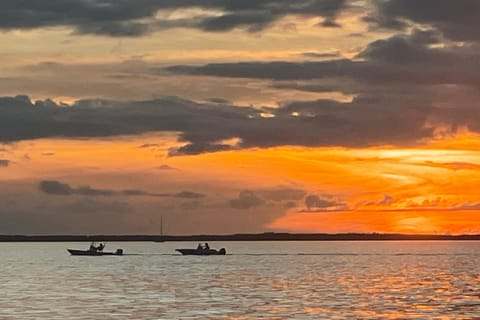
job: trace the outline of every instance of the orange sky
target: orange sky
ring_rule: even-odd
[[[480,233],[480,129],[478,60],[479,38],[475,5],[455,5],[456,15],[451,15],[452,5],[449,1],[425,2],[416,6],[405,0],[211,1],[144,1],[140,7],[135,1],[71,0],[68,6],[58,1],[43,5],[26,1],[0,2],[0,11],[9,13],[0,22],[0,56],[3,63],[0,78],[0,233],[158,233],[158,222],[163,216],[169,234],[261,232],[267,231],[324,232]]]
[[[3,169],[3,178],[10,181],[41,180],[46,177],[76,186],[88,185],[95,188],[119,190],[127,188],[147,190],[151,192],[174,192],[181,188],[204,193],[208,196],[201,200],[205,208],[212,207],[233,215],[243,215],[247,218],[269,212],[257,230],[300,232],[375,232],[455,234],[480,232],[480,201],[478,194],[480,183],[480,136],[466,133],[461,136],[444,140],[434,141],[422,146],[405,148],[381,147],[359,149],[284,147],[223,152],[192,156],[166,157],[167,149],[175,144],[174,135],[143,136],[101,141],[67,140],[44,140],[20,143],[6,148],[14,165]],[[240,190],[249,190],[260,195],[266,191],[280,188],[295,188],[329,202],[333,205],[307,208],[304,199],[298,199],[287,209],[280,203],[268,202],[249,208],[246,213],[230,208],[226,204]],[[192,230],[170,219],[170,231],[182,233]],[[132,199],[132,205],[141,208],[149,199]],[[207,222],[216,219],[228,224],[232,219],[213,216],[203,220]],[[153,146],[140,147],[146,139],[156,140]],[[258,220],[246,221],[254,225]],[[170,170],[158,169],[169,166]]]

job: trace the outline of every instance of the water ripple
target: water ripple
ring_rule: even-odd
[[[248,243],[211,244],[216,247],[227,247],[231,254],[225,256],[207,257],[181,256],[172,253],[179,244],[131,243],[115,243],[108,246],[123,248],[132,255],[121,257],[70,257],[64,248],[86,244],[0,244],[1,287],[0,304],[0,319],[259,319],[480,319],[480,245],[474,242],[449,242],[341,243]],[[180,244],[192,247],[196,244]]]

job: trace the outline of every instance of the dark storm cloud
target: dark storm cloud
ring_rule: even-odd
[[[59,106],[48,100],[33,103],[25,96],[0,98],[0,141],[6,142],[47,137],[104,137],[127,134],[135,134],[153,131],[177,131],[182,132],[187,129],[192,132],[186,133],[182,140],[195,142],[195,144],[183,147],[185,153],[199,153],[205,150],[215,151],[217,147],[211,140],[222,139],[225,135],[232,136],[227,131],[231,124],[237,125],[247,120],[250,113],[257,116],[259,112],[251,108],[241,108],[230,106],[224,106],[220,110],[217,106],[197,104],[193,102],[174,98],[168,98],[138,102],[120,102],[100,100],[82,100],[69,107]]]
[[[252,191],[248,190],[245,190],[240,192],[237,198],[229,200],[229,206],[236,209],[248,209],[256,207],[263,205],[266,202]]]
[[[342,10],[348,7],[347,0],[306,0],[302,1],[274,0],[255,1],[245,0],[184,0],[180,1],[166,0],[75,0],[30,1],[3,0],[0,4],[0,29],[6,30],[21,29],[31,29],[43,27],[62,26],[72,27],[78,34],[94,34],[110,36],[140,36],[159,29],[178,27],[184,27],[195,28],[207,31],[226,31],[236,28],[244,28],[250,31],[262,30],[277,20],[287,15],[319,16],[324,18],[323,26],[327,27],[338,26],[335,19]],[[204,13],[193,14],[189,19],[177,19],[159,18],[157,13],[164,12],[167,17],[169,11],[177,9],[194,9],[200,8],[207,12],[213,10],[221,13],[216,15],[208,15]]]
[[[429,25],[440,31],[448,38],[459,41],[480,41],[480,35],[478,31],[480,28],[480,19],[478,19],[478,12],[480,12],[480,1],[474,0],[423,0],[419,1],[415,0],[389,0],[385,1],[376,1],[378,9],[377,13],[369,15],[365,20],[387,28],[400,29],[404,29],[414,23],[416,24]]]
[[[431,30],[427,31],[416,30],[409,35],[396,35],[389,38],[375,41],[369,44],[357,57],[366,59],[369,61],[404,65],[428,63],[432,65],[437,65],[447,60],[453,60],[457,57],[453,53],[443,49],[432,49],[427,45],[439,43],[440,41],[438,34]]]
[[[153,17],[157,9],[154,1],[127,1],[123,0],[119,1],[97,0],[99,1],[75,0],[56,0],[44,2],[40,1],[27,1],[5,0],[0,2],[0,28],[5,30],[20,29],[32,29],[41,27],[62,26],[70,26],[80,33],[93,33],[114,36],[129,36],[138,35],[146,32],[147,27],[137,20]]]
[[[113,196],[122,196],[120,195],[136,197],[134,196],[161,197],[168,197],[190,199],[198,199],[206,196],[203,194],[190,191],[184,191],[172,194],[168,193],[154,193],[142,190],[136,189],[114,190],[93,188],[89,186],[83,186],[75,188],[70,186],[69,184],[54,180],[44,180],[39,183],[39,190],[44,193],[52,195],[69,196],[74,195],[93,196],[91,197],[100,196],[106,197]]]
[[[259,62],[217,63],[198,66],[180,65],[167,67],[166,70],[173,73],[222,77],[263,79],[278,81],[321,80],[336,79],[334,83],[336,91],[342,91],[342,80],[349,80],[371,86],[388,84],[392,85],[420,84],[424,85],[447,84],[464,84],[478,86],[480,82],[480,75],[476,71],[479,66],[480,57],[477,47],[469,46],[434,47],[429,45],[441,42],[439,34],[433,30],[422,31],[416,30],[409,34],[395,35],[389,38],[375,41],[371,43],[353,59],[339,59],[319,61],[291,62],[285,61]]]
[[[269,147],[287,145],[360,147],[385,144],[398,145],[412,144],[433,137],[436,126],[445,125],[454,133],[462,126],[480,133],[480,115],[477,102],[480,98],[480,56],[476,46],[436,46],[441,40],[441,35],[434,30],[414,30],[410,33],[397,35],[370,43],[353,59],[299,62],[253,62],[210,64],[201,66],[174,66],[167,69],[171,72],[205,76],[249,78],[271,80],[273,86],[289,89],[323,92],[342,92],[354,95],[352,101],[344,102],[327,99],[286,103],[268,110],[272,117],[262,117],[265,109],[213,103],[198,103],[173,97],[144,101],[79,100],[71,106],[59,105],[49,100],[33,102],[26,96],[0,98],[0,142],[6,142],[49,137],[84,138],[107,137],[155,132],[177,132],[181,146],[169,150],[169,156],[188,155],[255,147]],[[232,139],[239,142],[235,145],[223,143]]]
[[[452,134],[459,127],[464,126],[476,132],[480,131],[480,115],[478,108],[480,81],[480,56],[476,45],[442,45],[442,35],[435,29],[424,30],[414,29],[408,34],[400,34],[372,42],[353,59],[297,62],[278,61],[274,62],[245,62],[210,64],[199,66],[178,65],[167,68],[170,72],[191,75],[272,80],[272,87],[317,92],[340,92],[354,95],[352,102],[340,102],[332,100],[322,100],[303,102],[291,102],[274,111],[276,118],[270,122],[280,123],[282,117],[290,117],[290,121],[280,128],[289,134],[282,137],[284,144],[297,144],[290,140],[295,137],[302,141],[302,145],[311,145],[314,135],[317,145],[329,144],[323,138],[327,138],[332,145],[363,146],[367,140],[372,144],[399,144],[432,136],[434,127],[441,123],[452,127]],[[298,119],[298,128],[302,127],[301,134],[289,130]],[[248,145],[248,132],[242,136],[244,145]],[[253,131],[258,135],[257,142],[265,138],[265,134]],[[258,144],[269,145],[269,141],[264,140]],[[268,126],[258,130],[264,132]],[[347,139],[346,133],[351,133]]]
[[[194,154],[226,150],[234,148],[267,147],[285,145],[318,146],[363,146],[385,144],[398,144],[415,143],[418,139],[432,137],[433,130],[424,126],[437,110],[425,104],[411,105],[409,100],[386,96],[364,95],[356,98],[351,102],[343,103],[332,100],[323,100],[289,103],[273,111],[274,118],[263,118],[260,110],[248,107],[223,106],[219,109],[216,105],[200,104],[174,98],[170,98],[136,102],[119,102],[99,100],[79,101],[70,107],[56,106],[47,101],[32,103],[25,97],[7,98],[0,99],[0,141],[6,142],[49,137],[84,138],[107,137],[129,134],[137,134],[155,131],[179,132],[179,141],[186,143],[183,147],[170,151],[170,155]],[[472,110],[472,115],[461,117],[449,114],[450,120],[455,119],[457,123],[477,123],[478,117]],[[237,137],[240,142],[234,146],[219,144],[218,141]],[[448,121],[438,111],[435,115],[436,121]]]

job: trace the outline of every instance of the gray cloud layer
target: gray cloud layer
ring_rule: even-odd
[[[431,29],[413,29],[408,33],[395,35],[371,43],[354,58],[299,62],[280,61],[272,62],[248,62],[209,64],[197,66],[180,65],[167,68],[173,75],[180,74],[215,77],[259,79],[271,81],[271,87],[316,92],[340,92],[352,95],[353,99],[347,102],[325,99],[286,103],[277,108],[238,107],[227,102],[198,103],[177,98],[163,98],[147,101],[122,102],[103,100],[79,100],[71,106],[60,105],[49,100],[33,102],[26,96],[0,98],[0,143],[48,137],[106,137],[159,131],[178,132],[180,140],[184,145],[170,151],[170,155],[195,154],[228,150],[235,148],[264,147],[287,145],[312,146],[337,146],[360,147],[385,144],[400,145],[417,143],[433,137],[438,126],[447,127],[446,133],[455,134],[462,125],[472,131],[480,132],[480,115],[478,103],[480,96],[480,62],[479,45],[472,43],[461,45],[444,42],[445,30],[434,24]],[[302,5],[277,1],[218,1],[204,2],[205,7],[232,11],[268,8],[304,12],[316,3],[319,11],[326,12],[325,1],[312,1]],[[378,13],[414,19],[408,15],[408,0],[379,1]],[[234,146],[221,142],[236,137],[240,143]],[[174,8],[174,2],[162,2],[163,8]],[[194,2],[184,1],[180,6],[189,7]],[[438,10],[445,10],[446,3],[441,1]],[[130,1],[122,1],[118,4],[127,5]],[[477,22],[466,22],[473,27]],[[151,73],[160,71],[152,67]]]
[[[410,143],[422,138],[431,136],[432,132],[424,127],[428,114],[433,110],[425,105],[399,108],[397,104],[390,106],[388,100],[360,98],[350,103],[342,103],[330,100],[291,103],[271,112],[276,117],[264,118],[260,115],[265,111],[247,107],[224,106],[220,108],[178,99],[163,99],[139,102],[117,102],[97,100],[81,101],[70,107],[59,106],[47,101],[32,103],[25,97],[20,97],[0,99],[0,141],[6,142],[47,137],[102,137],[158,131],[180,132],[179,139],[187,144],[177,150],[171,151],[171,155],[192,154],[227,150],[233,147],[217,142],[225,139],[239,138],[241,142],[237,147],[243,148],[254,147],[265,147],[285,145],[322,146],[340,145],[349,146],[360,146],[390,143]]]
[[[450,126],[453,134],[459,126],[465,126],[474,131],[480,131],[480,115],[478,105],[480,82],[478,45],[458,45],[440,46],[443,36],[435,30],[422,30],[414,29],[411,33],[395,35],[389,38],[375,41],[371,43],[353,59],[338,59],[322,61],[292,62],[249,62],[210,64],[199,66],[182,65],[169,67],[169,72],[202,76],[261,79],[271,80],[274,87],[315,92],[341,92],[355,96],[351,102],[343,103],[331,100],[322,100],[306,102],[292,102],[273,112],[278,116],[297,115],[306,125],[315,122],[316,126],[312,133],[320,144],[325,131],[332,133],[327,139],[333,144],[350,145],[364,145],[367,140],[372,144],[387,143],[406,143],[432,136],[434,128],[440,124]],[[344,134],[350,133],[349,140]]]
[[[156,30],[177,27],[195,28],[206,31],[227,31],[237,28],[242,28],[252,32],[264,29],[282,17],[289,15],[299,15],[305,17],[323,17],[322,27],[337,27],[336,17],[343,11],[355,5],[354,0],[304,0],[300,1],[280,0],[184,0],[180,1],[170,0],[68,0],[32,1],[2,0],[0,4],[0,29],[7,30],[60,26],[70,26],[76,33],[102,35],[116,37],[132,37],[144,35]],[[476,0],[388,0],[376,1],[372,0],[365,3],[373,3],[374,11],[368,12],[370,6],[365,6],[365,21],[376,26],[403,30],[415,24],[428,25],[440,31],[448,38],[461,41],[476,41],[480,39],[478,31],[480,24],[477,14],[480,10],[480,3]],[[172,18],[171,12],[180,9],[204,9],[186,18]]]
[[[440,35],[432,30],[425,31],[415,30],[410,34],[395,35],[389,38],[375,41],[371,43],[353,59],[338,59],[322,61],[290,62],[285,61],[267,62],[247,62],[210,64],[199,66],[193,66],[181,65],[168,67],[166,70],[174,73],[223,77],[242,78],[269,79],[278,81],[297,80],[319,80],[333,78],[344,78],[373,85],[389,84],[394,85],[417,84],[433,85],[438,84],[465,84],[478,86],[480,82],[480,75],[475,71],[480,57],[476,46],[461,46],[433,47],[429,45],[440,43]],[[337,82],[337,89],[343,90]]]
[[[94,196],[117,196],[121,195],[128,196],[137,196],[160,197],[168,197],[190,199],[197,199],[205,197],[205,195],[190,191],[184,191],[172,194],[166,193],[154,193],[136,189],[114,190],[93,188],[89,186],[83,186],[75,188],[71,187],[69,184],[54,180],[44,180],[39,183],[39,190],[44,193],[52,195],[69,196],[73,195]]]
[[[415,23],[418,24],[429,25],[440,31],[447,37],[453,40],[460,41],[476,41],[480,40],[480,35],[478,31],[480,28],[480,21],[478,18],[478,12],[480,12],[480,2],[476,0],[423,0],[419,1],[415,0],[390,0],[386,1],[377,1],[378,9],[377,13],[373,14],[366,18],[366,21],[375,23],[383,27],[398,29],[405,29]]]
[[[323,26],[337,26],[335,19],[338,13],[347,6],[346,0],[314,0],[306,1],[270,0],[257,1],[245,0],[184,0],[180,1],[172,0],[70,0],[32,1],[4,0],[0,3],[0,29],[6,30],[19,29],[30,29],[42,27],[61,26],[70,26],[79,34],[94,34],[110,36],[140,36],[159,29],[178,27],[184,27],[195,28],[207,31],[226,31],[239,27],[252,31],[262,30],[277,20],[287,15],[318,16],[324,18]],[[170,11],[178,9],[199,9],[220,11],[220,15],[209,15],[205,13],[199,13],[188,18],[176,19],[167,18]],[[158,12],[162,13],[163,18],[159,18]]]
[[[83,137],[106,137],[155,131],[179,132],[179,140],[185,143],[183,147],[171,151],[169,155],[195,154],[227,150],[234,148],[265,147],[288,145],[311,146],[346,146],[355,147],[388,144],[409,144],[434,136],[434,124],[450,124],[453,132],[463,124],[475,131],[480,131],[480,116],[476,105],[459,99],[456,103],[442,98],[442,103],[453,103],[445,107],[436,105],[431,96],[423,96],[424,91],[417,89],[411,93],[374,91],[375,87],[368,87],[364,93],[360,93],[350,102],[340,102],[326,99],[313,101],[288,103],[277,109],[256,109],[251,107],[221,106],[201,104],[175,98],[167,98],[148,101],[122,102],[99,100],[82,100],[69,107],[61,106],[47,100],[33,103],[25,96],[0,98],[0,141],[7,142],[39,138],[58,137],[76,138]],[[224,144],[219,141],[238,137],[240,143],[235,146]],[[274,117],[267,118],[261,117],[266,111]]]

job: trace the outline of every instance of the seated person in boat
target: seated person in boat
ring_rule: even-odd
[[[203,250],[204,249],[201,243],[199,243],[197,247],[197,250]]]
[[[103,251],[103,250],[105,246],[106,245],[101,243],[97,246],[96,247],[94,242],[93,242],[90,244],[89,251],[93,252],[102,251]]]
[[[210,248],[208,244],[209,243],[205,243],[204,249],[207,250],[211,249]]]

